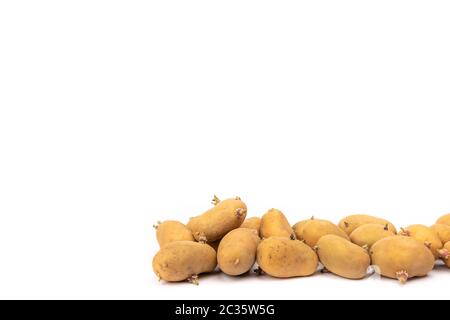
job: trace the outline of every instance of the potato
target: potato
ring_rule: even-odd
[[[384,219],[379,218],[367,215],[357,214],[359,215],[352,215],[347,217],[343,219],[339,222],[338,226],[343,230],[349,235],[357,228],[362,225],[367,224],[379,224],[384,225],[388,224],[388,228],[396,234],[397,231],[394,225],[388,221]]]
[[[353,231],[350,236],[351,241],[356,244],[362,247],[367,246],[369,249],[375,243],[379,240],[383,238],[395,235],[393,231],[389,229],[388,225],[384,226],[380,224],[365,224],[360,226]]]
[[[201,215],[190,219],[187,226],[192,232],[194,237],[197,241],[208,242],[213,242],[220,239],[230,231],[241,226],[246,216],[247,208],[244,202],[238,197],[221,201],[216,196],[213,201],[216,204],[215,207],[207,211]]]
[[[311,247],[314,247],[322,236],[329,234],[333,234],[337,236],[341,237],[347,240],[350,240],[346,233],[338,227],[331,222],[326,220],[314,219],[305,223],[303,227],[302,236],[305,243]]]
[[[436,259],[439,258],[439,250],[442,249],[443,245],[437,233],[432,229],[424,225],[417,224],[415,225],[411,225],[404,229],[402,228],[399,234],[403,236],[408,236],[413,238],[419,241],[427,246],[432,252]]]
[[[301,221],[296,223],[296,224],[292,226],[292,228],[295,234],[297,240],[303,240],[303,228],[307,222],[311,221],[309,220],[314,220],[314,217],[309,218],[311,219]]]
[[[239,228],[229,232],[221,241],[217,252],[217,256],[219,268],[225,273],[229,275],[235,276],[243,274],[249,271],[255,263],[257,247],[260,241],[257,230],[246,228]]]
[[[318,258],[315,252],[308,246],[302,242],[297,240],[291,240],[285,237],[272,237],[261,241],[257,249],[257,261],[260,268],[266,273],[271,276],[279,278],[286,278],[312,275],[316,272],[318,264]]]
[[[195,283],[197,283],[198,274],[215,271],[214,270],[217,264],[216,253],[209,245],[201,243],[189,241],[177,241],[169,243],[162,247],[153,260],[153,269],[158,278],[166,281],[173,282],[183,281],[188,279]]]
[[[257,217],[252,217],[247,219],[246,219],[241,226],[241,228],[247,228],[257,230],[259,236],[259,232],[261,223],[261,218]]]
[[[316,249],[321,262],[327,270],[339,276],[350,279],[363,279],[367,274],[367,270],[370,264],[370,258],[368,252],[362,248],[341,237],[331,234],[321,237],[317,244]]]
[[[380,240],[373,245],[370,251],[373,265],[377,266],[381,274],[386,277],[397,279],[403,284],[410,278],[427,275],[433,268],[435,264],[435,259],[430,250],[419,241],[411,237],[399,236],[391,236]]]
[[[450,268],[450,241],[446,243],[441,251],[440,251],[442,259],[446,265],[446,266]]]
[[[450,226],[450,214],[447,214],[442,216],[437,220],[437,222],[435,223],[439,224],[443,224],[448,225]]]
[[[261,220],[260,233],[261,238],[279,237],[284,237],[292,239],[296,239],[295,234],[288,221],[282,212],[276,209],[271,209],[266,213],[264,214]]]
[[[440,239],[443,244],[444,244],[450,241],[450,225],[440,224],[435,224],[430,227],[434,232],[436,232]]]
[[[161,223],[155,226],[156,230],[157,241],[161,247],[168,243],[176,241],[195,241],[191,231],[183,224],[177,221],[168,220]]]

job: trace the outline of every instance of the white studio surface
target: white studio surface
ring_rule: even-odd
[[[444,289],[450,287],[450,270],[442,267],[425,277],[402,286],[392,280],[371,278],[361,281],[345,280],[329,274],[286,280],[257,277],[231,278],[221,274],[200,277],[200,285],[158,283],[151,269],[151,259],[158,249],[152,224],[164,219],[187,219],[208,209],[213,193],[223,198],[239,195],[248,204],[249,216],[262,215],[268,208],[280,208],[293,223],[313,216],[338,222],[344,215],[364,213],[385,217],[400,227],[416,223],[432,225],[440,215],[450,212],[450,41],[450,3],[446,1],[291,1],[281,2],[259,1],[80,1],[2,1],[0,10],[0,298],[81,299],[216,299],[291,299],[370,298],[429,299],[449,298]]]

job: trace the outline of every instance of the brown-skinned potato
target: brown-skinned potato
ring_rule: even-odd
[[[317,253],[321,262],[327,270],[339,276],[350,279],[363,279],[367,274],[367,270],[370,264],[370,257],[367,251],[359,246],[352,243],[344,238],[334,235],[326,235],[321,237],[316,246]]]
[[[357,228],[362,225],[371,223],[372,224],[379,224],[384,225],[388,224],[388,228],[396,234],[397,231],[394,225],[388,221],[384,219],[368,215],[358,214],[354,215],[348,216],[344,218],[339,222],[338,226],[343,230],[349,235]]]
[[[303,240],[303,228],[307,222],[314,219],[314,217],[311,217],[313,218],[307,220],[303,220],[299,222],[298,222],[292,226],[292,228],[296,236],[297,240]]]
[[[207,244],[190,241],[178,241],[169,243],[162,247],[153,260],[153,269],[158,278],[170,282],[176,282],[191,279],[195,283],[199,274],[214,271],[217,264],[216,253],[214,249]]]
[[[437,222],[435,223],[439,224],[443,224],[448,225],[450,226],[450,214],[447,214],[442,216],[437,220]]]
[[[275,209],[271,209],[266,213],[264,214],[261,220],[260,233],[261,238],[279,237],[284,237],[292,239],[296,238],[293,230],[285,216],[280,210]]]
[[[360,226],[353,231],[350,236],[351,241],[356,244],[360,246],[369,248],[379,240],[383,238],[395,235],[393,231],[388,229],[388,224],[384,226],[379,224],[365,224]]]
[[[439,250],[442,249],[443,245],[437,233],[431,228],[424,225],[416,224],[415,225],[411,225],[406,228],[402,228],[399,234],[403,236],[408,236],[413,238],[419,241],[429,248],[432,252],[436,259],[440,257]]]
[[[435,262],[435,258],[431,251],[421,242],[411,237],[397,235],[381,239],[373,245],[370,251],[372,262],[383,276],[399,280],[403,284],[409,279],[414,277],[425,276],[433,269]]]
[[[242,227],[231,231],[221,240],[217,253],[218,264],[220,269],[225,273],[232,276],[235,276],[243,274],[249,271],[255,263],[257,247],[260,241],[258,233],[255,229],[243,228]]]
[[[326,235],[331,234],[341,237],[347,240],[350,240],[346,233],[330,221],[318,219],[312,219],[305,223],[303,227],[302,234],[302,238],[305,242],[305,243],[311,247],[313,247],[316,245],[320,238]]]
[[[261,223],[261,218],[257,217],[252,217],[246,219],[241,226],[241,228],[247,228],[257,230],[259,236],[259,232]]]
[[[442,250],[441,251],[441,255],[442,259],[444,262],[446,266],[450,268],[450,241],[448,242],[446,242]]]
[[[191,230],[194,237],[197,241],[208,242],[213,242],[219,240],[230,231],[240,227],[245,219],[247,211],[247,207],[243,201],[238,197],[221,201],[216,196],[213,201],[215,203],[215,207],[196,217],[191,218],[186,226]]]
[[[185,225],[178,221],[169,220],[161,223],[155,226],[156,230],[157,241],[161,247],[168,243],[176,241],[195,241],[194,237],[193,237],[192,233]]]
[[[266,273],[272,277],[283,278],[306,276],[312,275],[316,272],[318,264],[318,258],[315,252],[308,246],[302,242],[297,240],[291,240],[285,237],[272,237],[261,241],[257,249],[257,259],[259,267]]]
[[[444,244],[450,241],[450,225],[440,224],[435,224],[430,227],[434,232],[436,232],[440,239],[443,244]]]

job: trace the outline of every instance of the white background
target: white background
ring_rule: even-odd
[[[249,206],[249,216],[262,214],[271,207],[282,209],[293,223],[313,215],[336,222],[349,213],[366,213],[389,218],[399,227],[414,223],[432,224],[439,216],[450,211],[450,3],[446,1],[99,1],[1,1],[0,5],[0,298],[266,298],[449,298],[444,289],[450,286],[450,269],[441,268],[425,278],[401,286],[392,280],[371,278],[361,281],[344,280],[330,274],[301,279],[275,280],[264,277],[229,278],[223,275],[203,276],[200,285],[158,283],[150,265],[157,246],[152,225],[156,220],[175,219],[185,220],[206,210],[214,193],[222,197],[239,195]]]

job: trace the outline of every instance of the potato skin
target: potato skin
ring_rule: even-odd
[[[220,243],[217,253],[218,264],[220,269],[225,273],[232,276],[235,276],[243,274],[249,271],[255,263],[257,247],[260,241],[258,233],[255,229],[243,228],[242,227],[231,231],[224,237]]]
[[[450,241],[450,225],[440,224],[435,224],[430,227],[434,232],[436,232],[440,239],[443,244],[444,244]]]
[[[313,218],[312,217],[311,219],[305,220],[298,222],[292,226],[292,228],[296,236],[296,239],[299,240],[303,240],[303,229],[307,222],[311,221],[309,220],[313,220]]]
[[[280,210],[275,209],[271,208],[268,212],[264,214],[261,220],[260,233],[261,238],[279,237],[284,237],[292,239],[296,238],[293,230],[285,216]]]
[[[315,252],[308,246],[302,242],[297,240],[291,240],[285,237],[272,237],[261,241],[257,249],[257,261],[259,266],[264,272],[273,277],[284,278],[307,276],[314,274],[316,272],[318,264],[318,258]]]
[[[333,234],[337,236],[341,237],[347,240],[350,240],[346,233],[330,221],[317,219],[313,219],[306,222],[303,227],[302,236],[305,243],[311,247],[315,246],[321,237],[329,234]]]
[[[217,198],[217,204],[212,208],[201,215],[193,218],[188,222],[187,227],[191,230],[194,237],[197,241],[213,242],[220,239],[231,230],[239,228],[245,219],[247,211],[247,205],[237,197],[238,198],[227,199],[220,202]]]
[[[445,258],[444,256],[442,259],[446,265],[446,266],[450,268],[450,256],[447,255],[450,253],[450,241],[446,243],[443,248],[445,249],[447,254]]]
[[[432,253],[424,244],[414,238],[397,235],[381,239],[373,245],[370,251],[373,265],[377,266],[383,276],[399,280],[404,283],[407,279],[419,276],[426,276],[433,268],[435,263],[435,259]]]
[[[193,237],[192,233],[185,225],[178,221],[169,220],[161,223],[157,226],[156,232],[157,240],[160,246],[161,247],[168,243],[176,241],[194,241],[194,237]]]
[[[351,241],[356,244],[362,247],[367,246],[369,248],[379,240],[383,238],[396,235],[392,230],[390,230],[385,224],[385,226],[378,224],[365,224],[360,226],[353,231],[350,236]]]
[[[351,215],[344,218],[339,222],[338,226],[343,230],[349,235],[357,228],[362,225],[371,223],[374,224],[388,225],[389,230],[392,230],[396,235],[397,231],[394,225],[388,221],[384,219],[367,215],[358,214],[356,215]]]
[[[450,214],[447,214],[442,216],[437,220],[437,222],[435,223],[439,224],[443,224],[448,225],[450,226]]]
[[[259,233],[261,222],[261,218],[257,217],[250,217],[252,218],[247,218],[240,227],[243,228],[247,228],[257,230],[259,237]]]
[[[367,274],[367,270],[370,264],[370,257],[367,251],[360,247],[341,237],[334,235],[325,235],[318,241],[316,249],[321,263],[331,272],[342,277],[350,279],[363,279]]]
[[[436,259],[439,258],[439,250],[442,249],[443,245],[437,233],[432,229],[424,225],[416,224],[417,225],[412,225],[400,231],[400,234],[404,236],[409,236],[419,241],[427,246],[432,252]]]
[[[163,246],[153,259],[153,269],[156,275],[161,279],[171,282],[176,282],[185,280],[195,275],[208,272],[212,272],[216,268],[217,262],[215,250],[206,244],[189,241],[178,241],[169,243]]]

